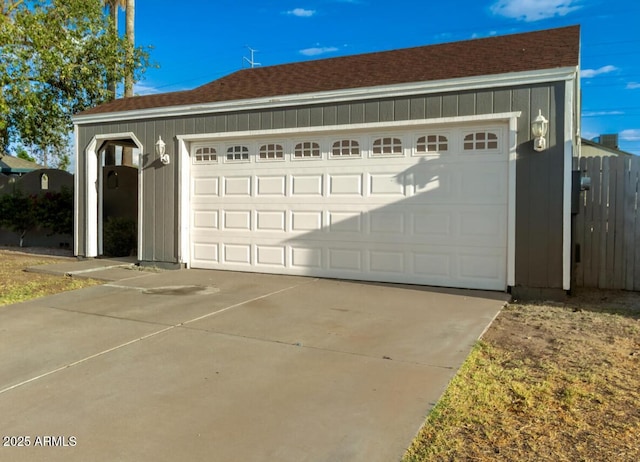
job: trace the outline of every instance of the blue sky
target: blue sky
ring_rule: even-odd
[[[591,139],[605,133],[619,133],[621,149],[640,155],[640,2],[629,0],[452,0],[448,1],[410,0],[379,1],[371,0],[280,0],[273,1],[211,0],[186,0],[178,4],[168,0],[137,0],[136,5],[136,41],[138,45],[152,46],[151,59],[159,67],[150,69],[136,88],[137,95],[190,89],[245,67],[251,55],[248,47],[255,49],[254,60],[262,66],[440,43],[580,24],[582,35],[581,65],[582,75],[582,136]]]

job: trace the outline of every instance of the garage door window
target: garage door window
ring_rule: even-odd
[[[232,162],[240,162],[245,161],[245,162],[249,160],[249,149],[245,146],[231,146],[227,150],[226,160]]]
[[[284,160],[284,150],[282,145],[278,144],[267,144],[261,146],[259,150],[259,159],[264,161],[275,160]]]
[[[447,137],[443,135],[429,135],[418,138],[416,145],[416,153],[420,155],[431,153],[445,152],[448,151],[449,142]]]
[[[217,162],[217,154],[215,148],[211,147],[201,147],[196,149],[195,154],[193,160],[194,163],[202,163]]]
[[[498,150],[498,137],[496,133],[490,132],[477,132],[468,134],[464,138],[464,150]]]
[[[294,159],[306,159],[319,158],[321,157],[320,148],[319,144],[315,142],[302,142],[295,145],[294,152]]]
[[[360,157],[360,149],[358,141],[354,140],[341,140],[333,143],[332,150],[332,157],[339,157],[343,158],[354,157]]]
[[[388,137],[376,139],[373,144],[372,154],[375,156],[390,155],[402,155],[403,153],[401,140],[398,138]]]

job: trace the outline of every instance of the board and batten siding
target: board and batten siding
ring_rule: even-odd
[[[208,114],[141,121],[91,124],[81,124],[78,128],[79,152],[83,153],[94,135],[133,132],[145,148],[141,158],[143,197],[142,233],[143,237],[141,261],[150,262],[177,263],[179,249],[178,166],[176,136],[181,135],[355,124],[410,120],[432,119],[520,111],[522,116],[518,119],[516,178],[516,241],[515,278],[517,286],[548,288],[562,288],[563,222],[564,116],[565,82],[529,86],[404,97],[274,109]],[[548,149],[539,153],[533,150],[530,125],[540,109],[549,120]],[[170,165],[164,166],[155,158],[154,147],[159,135],[163,137],[172,160]],[[81,176],[79,184],[83,184],[84,159],[80,154],[75,171]],[[84,220],[84,192],[80,192],[78,215],[81,224]],[[78,245],[79,253],[86,252],[85,234],[80,232]]]

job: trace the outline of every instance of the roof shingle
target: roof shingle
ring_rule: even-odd
[[[290,95],[318,92],[450,79],[579,66],[580,29],[578,25],[563,28],[396,50],[240,70],[192,90],[135,97],[115,100],[85,111],[79,115],[86,115],[167,107]]]

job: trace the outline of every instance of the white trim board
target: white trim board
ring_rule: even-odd
[[[562,68],[470,77],[463,78],[361,88],[276,96],[190,105],[167,106],[136,110],[96,114],[78,115],[72,119],[78,125],[99,122],[112,122],[128,120],[155,119],[159,118],[209,114],[233,111],[242,111],[314,104],[324,104],[363,100],[433,94],[434,93],[469,91],[476,89],[501,88],[511,86],[531,85],[548,82],[567,81],[575,79],[578,72],[578,67],[566,67]]]
[[[563,245],[562,249],[563,259],[563,290],[568,291],[571,289],[571,272],[572,268],[571,253],[572,240],[571,219],[571,203],[572,177],[571,173],[573,164],[572,160],[575,140],[574,139],[575,121],[576,115],[573,111],[574,105],[574,86],[573,82],[567,81],[565,85],[564,138],[564,152],[563,165],[564,173],[563,196]]]
[[[99,211],[102,201],[101,194],[101,172],[99,158],[99,154],[96,150],[103,141],[129,138],[135,143],[139,150],[143,152],[143,145],[133,132],[120,132],[95,135],[91,140],[84,151],[85,166],[84,170],[85,180],[85,226],[85,251],[83,257],[98,257],[102,249],[102,215]],[[142,195],[142,170],[138,167],[138,218],[139,222],[138,231],[138,255],[141,255],[142,247],[142,210],[143,206]],[[79,224],[76,224],[76,242],[78,242],[79,230]],[[76,168],[76,181],[79,182],[79,173]],[[79,156],[79,148],[77,143],[76,151]],[[78,247],[76,243],[76,255],[78,255]],[[79,194],[79,188],[76,188],[77,194]]]

